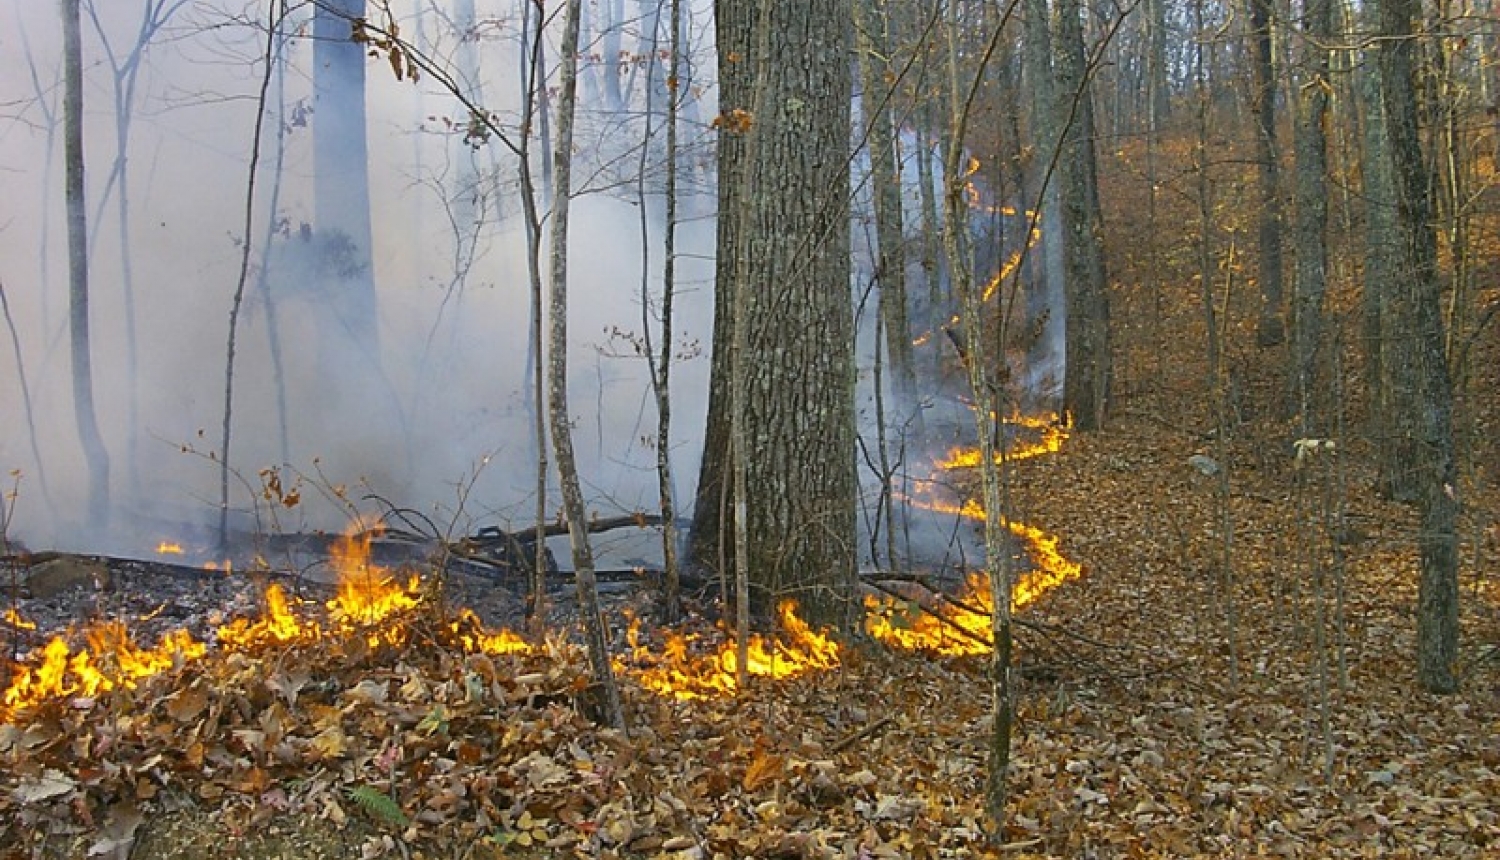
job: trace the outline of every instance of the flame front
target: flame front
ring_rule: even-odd
[[[715,646],[701,650],[694,648],[701,639],[697,635],[668,631],[660,654],[639,643],[639,618],[632,620],[626,636],[631,649],[629,660],[616,660],[616,669],[631,674],[645,689],[683,701],[737,694],[737,640],[726,636]],[[752,633],[747,645],[746,674],[757,678],[785,679],[813,671],[829,670],[839,664],[839,646],[825,630],[815,631],[796,614],[796,602],[786,599],[778,607],[782,634],[769,638]]]
[[[55,636],[43,649],[41,658],[35,666],[20,668],[3,697],[3,707],[8,710],[51,698],[91,697],[121,687],[132,690],[137,680],[157,674],[189,660],[203,656],[207,647],[183,629],[166,635],[155,648],[142,648],[135,643],[122,622],[110,621],[93,626],[86,633],[87,646],[73,650],[65,639]]]
[[[329,628],[302,616],[278,583],[267,587],[259,619],[239,618],[217,630],[218,645],[227,651],[248,651],[315,641],[327,635],[366,636],[371,646],[407,642],[411,629],[401,616],[422,603],[417,577],[400,585],[391,571],[371,561],[371,542],[377,532],[356,521],[329,553],[339,581],[337,596],[327,602]],[[121,688],[132,689],[138,680],[202,657],[208,648],[183,629],[165,636],[154,649],[136,645],[121,622],[97,624],[84,633],[85,644],[75,648],[61,635],[46,644],[31,665],[19,666],[0,700],[0,722],[9,721],[18,710],[52,699],[91,697]],[[958,656],[989,653],[992,600],[988,578],[975,572],[957,597],[934,599],[932,605],[889,597],[867,597],[866,630],[876,639],[894,647]],[[641,644],[638,618],[627,631],[630,654],[616,659],[615,667],[649,691],[683,700],[736,695],[737,652],[734,637],[706,637],[692,632],[666,631],[659,650]],[[746,673],[757,678],[782,679],[838,667],[841,649],[825,630],[814,630],[798,616],[793,600],[779,604],[780,632],[774,636],[751,635]],[[1022,608],[1056,585],[1081,575],[1080,566],[1061,555],[1058,538],[1032,526],[1008,520],[1005,525],[1024,545],[1033,567],[1021,573],[1012,589],[1012,608]],[[510,631],[488,629],[472,611],[462,609],[448,625],[451,642],[467,651],[500,655],[530,652],[534,646]],[[1067,427],[1054,416],[1009,419],[1006,423],[1033,431],[1032,441],[1010,440],[1007,457],[1014,461],[1056,452],[1067,438]],[[935,474],[934,481],[920,482],[909,502],[934,511],[980,520],[986,515],[978,501],[947,502]],[[976,450],[955,449],[936,465],[938,471],[972,467],[981,461]],[[32,629],[34,625],[9,609],[4,620],[15,629]],[[164,541],[157,552],[171,554],[175,545]]]
[[[982,573],[971,573],[958,596],[921,602],[889,596],[867,595],[865,629],[872,637],[890,646],[952,656],[984,655],[992,649],[991,627],[994,604],[989,578]],[[1081,565],[1066,558],[1059,549],[1059,538],[1036,527],[1005,518],[1003,525],[1022,543],[1032,567],[1017,574],[1011,589],[1012,610],[1019,610],[1062,583],[1082,575]],[[979,500],[950,501],[945,492],[951,482],[938,478],[942,472],[979,466],[983,454],[976,448],[955,448],[935,464],[934,478],[919,482],[906,501],[927,510],[983,521],[987,515]],[[1056,414],[1036,416],[1011,416],[1004,424],[1028,430],[1036,438],[1024,439],[1019,436],[1008,440],[1004,456],[1011,462],[1058,452],[1068,437],[1068,424]]]

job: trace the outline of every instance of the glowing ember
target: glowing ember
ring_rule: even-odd
[[[157,554],[170,555],[180,555],[184,553],[183,547],[179,544],[175,542],[165,541],[160,541],[156,548]]]
[[[698,636],[668,631],[660,655],[639,643],[639,619],[633,619],[626,636],[632,652],[629,661],[616,660],[616,669],[632,674],[645,689],[683,701],[736,694],[737,642],[728,636],[707,652],[695,652],[694,646],[699,640]],[[778,606],[782,633],[770,639],[753,633],[747,647],[747,675],[771,679],[791,678],[808,672],[835,668],[839,662],[839,645],[824,631],[815,631],[797,615],[795,602],[787,600]]]

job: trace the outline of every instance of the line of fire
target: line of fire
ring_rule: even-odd
[[[137,642],[128,618],[101,620],[59,632],[22,654],[13,648],[8,684],[0,694],[0,723],[21,724],[39,709],[59,703],[84,704],[111,691],[134,689],[142,680],[199,660],[273,659],[276,649],[332,641],[401,648],[423,639],[463,653],[503,656],[574,647],[561,630],[541,645],[507,628],[487,626],[470,608],[449,608],[428,584],[439,573],[430,562],[389,564],[377,560],[375,548],[410,537],[392,532],[385,521],[356,515],[341,536],[329,541],[320,561],[336,594],[327,600],[291,595],[276,578],[295,571],[278,570],[264,551],[238,563],[176,536],[162,535],[155,547],[156,558],[171,564],[196,556],[198,569],[209,575],[253,577],[261,584],[257,613],[229,619],[202,639],[185,629],[170,630],[153,645]],[[936,580],[880,581],[878,575],[864,577],[862,633],[888,647],[942,657],[981,656],[991,652],[992,590],[979,565],[982,548],[939,560]],[[737,692],[737,644],[725,619],[706,629],[643,629],[643,619],[631,615],[615,650],[614,669],[651,693],[679,700],[732,696]],[[751,633],[747,650],[749,677],[774,680],[831,670],[840,665],[841,645],[828,630],[813,628],[800,617],[795,599],[779,601],[771,634]],[[954,445],[931,457],[927,475],[909,479],[895,501],[908,510],[950,520],[972,532],[986,516],[981,504],[961,488],[975,484],[972,472],[982,459],[977,445]],[[1018,610],[1082,573],[1082,566],[1064,555],[1058,537],[1030,524],[1006,519],[1019,565],[1011,607]],[[1026,242],[1004,254],[992,247],[978,257],[993,271],[981,288],[981,301],[993,307],[1041,236],[1035,215],[995,203],[971,160],[965,196],[972,211],[987,220],[1002,218],[1025,226]],[[1016,462],[1059,452],[1068,438],[1068,418],[1046,410],[1025,415],[1016,409],[1003,419],[992,415],[1005,460]],[[510,572],[520,571],[535,548],[534,539],[492,528],[441,549],[447,563],[464,558],[479,560],[474,547],[487,544],[485,558]],[[1029,373],[1024,349],[1008,349],[1003,378],[1040,403],[1058,384],[1049,375],[1057,358],[1044,350]],[[945,338],[928,331],[912,340],[914,348],[953,349],[955,364],[964,360],[956,313],[940,329]],[[34,636],[37,626],[12,605],[0,620],[13,642],[23,633]],[[278,473],[262,473],[267,498],[294,506],[301,490],[282,487]],[[618,518],[601,527],[650,526],[660,519],[638,513]],[[55,553],[8,556],[12,567],[50,559]],[[1032,322],[1033,348],[1050,321],[1043,315]],[[950,399],[964,412],[972,409],[962,394]],[[636,568],[643,583],[657,572]],[[951,539],[949,549],[966,542],[961,533]],[[549,573],[559,574],[548,550]]]

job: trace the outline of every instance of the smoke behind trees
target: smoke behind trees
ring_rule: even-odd
[[[337,234],[317,228],[312,190],[312,126],[329,106],[311,104],[312,44],[300,35],[287,41],[284,96],[268,106],[249,287],[239,335],[232,466],[255,487],[262,468],[282,467],[359,496],[367,491],[442,518],[458,506],[460,486],[474,481],[459,525],[527,520],[535,449],[528,420],[526,263],[513,156],[494,143],[474,153],[462,144],[461,108],[432,81],[397,82],[384,62],[369,60],[366,99],[379,351],[345,333],[325,309],[344,265]],[[77,550],[141,551],[176,535],[154,529],[216,520],[216,447],[221,416],[227,317],[236,275],[261,36],[228,2],[217,11],[190,4],[179,11],[144,55],[128,157],[138,368],[133,381],[125,360],[128,317],[120,286],[121,250],[114,198],[92,222],[93,351],[100,425],[113,458],[137,462],[139,480],[126,487],[123,468],[115,474],[115,535],[82,533],[86,476],[69,397],[60,138],[48,159],[50,113],[58,111],[60,27],[52,4],[12,4],[13,31],[0,52],[0,171],[5,175],[7,217],[0,221],[0,275],[19,338],[42,463],[35,460],[9,331],[0,354],[0,467],[21,473],[10,537]],[[642,440],[655,432],[646,367],[627,342],[609,332],[640,333],[640,227],[625,154],[639,145],[644,68],[625,114],[604,116],[599,104],[581,106],[579,174],[590,183],[576,202],[571,357],[578,452],[592,504],[602,511],[654,506],[654,454]],[[85,24],[85,127],[90,215],[99,207],[115,154],[110,73],[98,34]],[[478,10],[485,104],[509,127],[520,103],[517,6]],[[679,229],[679,339],[706,341],[711,303],[711,224],[700,220]],[[707,357],[687,359],[673,376],[682,436],[674,453],[680,475],[694,472]],[[347,513],[308,485],[301,507],[278,512],[284,528],[337,528]],[[116,51],[128,50],[140,9],[99,2],[100,20]],[[459,37],[432,16],[401,27],[439,58],[454,55]],[[453,215],[483,211],[472,261],[458,284]],[[660,289],[660,181],[650,201],[652,292]],[[276,170],[277,124],[285,146],[272,243],[264,245]],[[458,160],[469,156],[496,182],[462,190]],[[284,452],[271,338],[274,327],[286,397],[287,447]],[[125,450],[131,391],[139,400],[139,450]],[[707,14],[695,19],[694,50],[704,50]],[[625,21],[621,37],[628,51],[638,47],[635,22]],[[241,487],[232,505],[249,511],[253,494]],[[700,193],[708,182],[701,170],[684,177]],[[306,10],[292,24],[308,35]]]
[[[462,105],[431,78],[398,81],[383,58],[366,58],[366,112],[377,333],[372,339],[351,334],[330,298],[354,264],[343,236],[316,223],[313,128],[331,107],[314,103],[311,7],[294,8],[263,131],[250,276],[238,331],[232,466],[244,480],[233,491],[231,525],[238,529],[339,529],[349,514],[327,491],[342,486],[355,501],[367,492],[434,517],[440,526],[526,525],[533,509],[536,444],[530,418],[527,265],[515,156],[497,140],[470,147]],[[227,322],[239,263],[246,175],[264,44],[260,5],[218,1],[179,8],[143,55],[129,145],[133,321],[123,296],[120,233],[110,167],[116,156],[111,73],[98,32],[85,23],[85,128],[92,238],[93,350],[99,423],[115,462],[113,535],[83,529],[87,478],[69,397],[60,138],[49,160],[49,126],[59,122],[58,16],[47,4],[12,4],[0,59],[0,170],[9,194],[0,232],[0,276],[14,317],[35,416],[37,463],[8,331],[0,331],[0,468],[21,473],[11,534],[33,547],[147,553],[162,539],[206,542],[216,519]],[[602,513],[656,508],[654,417],[647,368],[629,338],[641,335],[641,243],[636,174],[648,95],[654,112],[646,181],[652,293],[660,293],[666,31],[653,54],[642,32],[655,3],[594,5],[582,58],[571,274],[571,402],[580,467],[591,509]],[[713,300],[713,26],[708,4],[701,1],[687,18],[678,244],[673,467],[679,498],[691,498],[701,452]],[[439,15],[399,20],[401,35],[421,46],[514,134],[522,103],[520,0],[478,3],[467,40]],[[859,434],[873,447],[877,434],[872,390],[875,334],[867,155],[853,161]],[[929,458],[962,441],[954,429],[969,424],[963,402],[924,391],[920,403],[885,403],[902,481],[927,478]],[[920,193],[916,135],[907,127],[900,133],[909,272],[919,273]],[[987,274],[1017,251],[1023,220],[979,214],[972,229]],[[903,548],[928,558],[950,554],[956,534],[947,520],[903,526]],[[102,26],[118,56],[131,49],[140,7],[97,1]],[[305,475],[297,508],[277,509],[255,493],[264,468],[279,468],[283,487]],[[923,306],[927,286],[913,283],[914,336],[954,310]],[[861,466],[867,511],[877,504],[879,476]],[[929,422],[931,452],[910,433],[918,409]],[[948,346],[928,331],[918,363]],[[533,174],[542,181],[544,141],[533,138]],[[130,324],[140,345],[134,376],[127,361]],[[129,448],[131,397],[136,398],[138,446]],[[611,33],[603,16],[623,8],[626,16]]]

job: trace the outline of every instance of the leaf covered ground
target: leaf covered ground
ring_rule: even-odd
[[[104,695],[49,702],[0,726],[0,857],[278,857],[986,857],[981,803],[989,706],[982,658],[949,659],[846,642],[836,668],[754,686],[742,696],[674,700],[625,681],[629,735],[592,723],[583,657],[568,643],[513,653],[483,653],[432,606],[392,616],[400,635],[329,637],[204,657]],[[1054,532],[1086,572],[1022,612],[1019,697],[1006,857],[1500,857],[1500,610],[1494,582],[1471,571],[1464,580],[1464,687],[1457,696],[1427,697],[1412,682],[1414,575],[1408,512],[1351,496],[1343,542],[1327,541],[1319,507],[1331,469],[1245,438],[1228,450],[1242,467],[1231,487],[1232,577],[1224,581],[1217,484],[1187,464],[1203,447],[1147,417],[1125,417],[1107,434],[1071,440],[1061,453],[1015,465],[1017,515]],[[1470,522],[1474,556],[1494,561],[1495,527]]]

